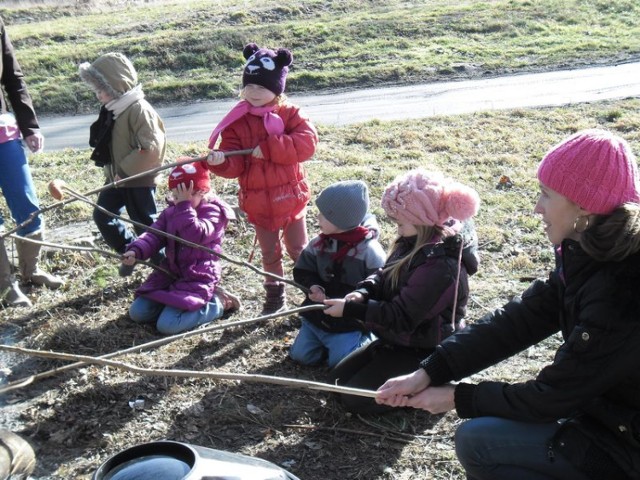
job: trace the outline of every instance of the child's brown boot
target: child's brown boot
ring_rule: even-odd
[[[264,287],[266,291],[266,297],[261,315],[266,315],[280,312],[286,308],[286,300],[285,287],[284,283],[275,282],[277,283],[265,283]]]

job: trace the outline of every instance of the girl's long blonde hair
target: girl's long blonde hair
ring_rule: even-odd
[[[580,243],[585,252],[598,261],[620,261],[640,250],[640,204],[626,203],[617,208],[609,215],[594,215],[590,217],[591,225],[581,234]]]
[[[395,290],[399,287],[400,276],[404,266],[409,265],[417,253],[426,245],[433,240],[434,236],[441,236],[446,234],[445,228],[438,226],[434,226],[414,225],[417,232],[416,241],[414,246],[410,252],[406,255],[387,265],[383,268],[383,272],[390,281],[392,289]],[[388,258],[392,258],[399,246],[400,236],[394,242],[388,254]]]

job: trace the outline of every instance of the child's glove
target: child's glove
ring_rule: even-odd
[[[215,166],[222,164],[225,160],[225,157],[224,152],[217,150],[211,150],[206,160],[208,165]]]
[[[129,266],[131,266],[135,264],[136,259],[135,252],[131,250],[125,252],[122,256],[121,260],[122,264]]]

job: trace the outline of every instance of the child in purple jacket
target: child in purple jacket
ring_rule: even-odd
[[[215,254],[183,244],[173,239],[148,231],[127,246],[121,263],[132,266],[135,261],[149,259],[164,247],[166,257],[160,265],[172,275],[155,269],[135,293],[136,297],[129,310],[130,318],[137,323],[156,323],[156,328],[163,334],[176,334],[210,322],[222,316],[225,311],[240,309],[240,300],[219,286],[221,271],[220,260]],[[199,162],[174,167],[170,174],[168,184],[174,198],[151,227],[219,252],[228,220],[234,218],[233,210],[220,199],[210,194],[210,180],[208,170]]]

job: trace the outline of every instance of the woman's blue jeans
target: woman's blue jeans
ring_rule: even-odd
[[[31,214],[39,209],[39,204],[22,141],[18,139],[0,144],[0,188],[5,198],[12,217],[18,225],[27,220]],[[41,229],[42,221],[39,215],[17,232],[19,236],[26,236]],[[0,225],[4,225],[4,220],[0,215]]]
[[[560,425],[556,422],[539,424],[521,422],[493,417],[479,417],[465,422],[457,430],[455,436],[455,446],[457,455],[467,474],[467,480],[547,480],[551,479],[566,480],[588,480],[588,478],[564,458],[556,453],[552,462],[549,456],[549,444]]]
[[[169,335],[180,333],[210,322],[222,316],[224,312],[224,308],[217,296],[214,295],[210,302],[197,311],[188,311],[165,305],[161,303],[141,297],[137,297],[130,306],[129,315],[132,320],[137,323],[156,323],[156,327],[159,332]]]

